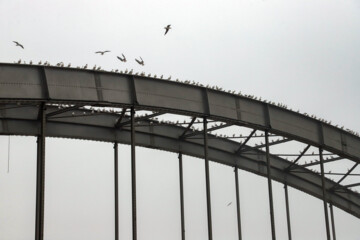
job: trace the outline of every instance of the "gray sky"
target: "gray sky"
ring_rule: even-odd
[[[73,66],[99,65],[106,69],[130,69],[184,80],[188,79],[250,94],[287,105],[293,109],[309,113],[360,132],[360,2],[347,0],[307,0],[187,1],[116,1],[112,0],[88,1],[0,0],[0,62],[29,61],[71,62]],[[47,144],[47,158],[45,239],[53,240],[62,239],[113,239],[113,179],[112,145],[105,143],[59,139],[48,139]],[[138,148],[138,189],[139,239],[180,239],[180,226],[177,158],[175,154]],[[32,238],[34,234],[35,138],[11,137],[11,172],[6,174],[8,137],[0,137],[0,239],[19,240]],[[270,239],[270,223],[266,179],[240,171],[240,182],[244,239]],[[203,161],[189,157],[184,157],[186,224],[187,239],[207,239],[205,189]],[[236,239],[236,225],[235,204],[226,207],[227,203],[234,200],[233,170],[218,164],[211,164],[211,186],[213,210],[214,239]],[[294,239],[326,239],[322,202],[291,188],[290,193]],[[130,181],[130,152],[128,146],[120,146],[120,197],[121,211],[120,228],[122,239],[131,239]],[[357,239],[360,234],[360,221],[335,208],[338,239]],[[278,239],[287,239],[283,188],[279,183],[274,183],[277,232]],[[129,60],[125,65],[115,58],[123,52]],[[141,56],[146,62],[144,67],[139,66],[133,59]],[[165,37],[163,27],[171,23],[173,28]],[[102,57],[93,53],[99,50],[112,50]],[[18,41],[24,45],[24,50],[14,46],[13,40]]]

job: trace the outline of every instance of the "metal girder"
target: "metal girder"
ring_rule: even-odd
[[[353,187],[360,186],[360,183],[356,183],[352,184],[345,185],[342,187],[348,188]]]
[[[312,145],[307,145],[307,147],[305,147],[305,148],[300,154],[290,165],[291,166],[288,166],[285,170],[285,171],[289,171],[302,157],[307,151],[310,147]]]
[[[114,126],[115,128],[119,128],[119,126],[121,123],[121,122],[125,115],[127,109],[125,108],[123,108],[119,118],[118,119]]]
[[[76,105],[71,107],[64,108],[56,111],[50,112],[46,114],[46,118],[50,118],[57,115],[70,111],[78,109],[86,105],[81,104],[80,105]]]
[[[240,201],[239,186],[238,173],[238,169],[236,168],[234,169],[235,175],[235,190],[236,198],[237,216],[237,220],[238,238],[240,240],[242,240],[241,220],[240,207]]]
[[[267,174],[268,184],[269,202],[270,214],[271,226],[272,240],[276,240],[275,221],[274,211],[273,202],[272,186],[271,173],[270,151],[269,148],[268,131],[265,131],[265,135],[266,153],[266,160]]]
[[[85,118],[55,119],[47,122],[47,136],[60,137],[64,137],[103,141],[130,144],[130,140],[129,130],[125,129],[121,130],[113,128],[113,124],[118,117],[118,114],[110,114]],[[181,150],[183,154],[204,158],[202,145],[202,141],[194,139],[180,140],[178,138],[184,131],[184,127],[164,125],[156,128],[148,127],[137,129],[135,134],[137,140],[136,145],[150,148],[161,149],[173,152],[178,152]],[[259,150],[250,151],[251,155],[243,156],[234,154],[234,149],[238,149],[238,143],[228,140],[219,138],[209,139],[209,159],[230,166],[235,166],[239,168],[262,176],[266,176],[264,169],[264,152]],[[271,155],[272,173],[271,179],[285,183],[286,181],[288,185],[318,198],[322,198],[320,180],[321,178],[315,173],[306,169],[300,168],[305,174],[294,172],[287,173],[283,170],[289,166],[289,162],[275,156]],[[0,119],[0,133],[2,134],[37,135],[37,130],[36,119],[32,119],[34,114],[28,111],[18,109],[19,113],[20,119]],[[344,192],[328,193],[329,197],[334,205],[342,209],[355,216],[360,217],[360,195],[345,189]],[[336,185],[336,183],[326,179],[327,190]],[[37,112],[36,108],[30,108],[33,112]],[[8,126],[3,129],[1,126]],[[27,116],[31,118],[26,120]]]
[[[231,126],[233,124],[222,124],[224,125],[217,126],[207,129],[207,132],[209,132],[221,129],[227,127]],[[199,131],[191,133],[190,133],[183,136],[183,138],[187,138],[198,135],[203,134],[203,131]]]
[[[256,130],[255,128],[245,140],[239,147],[236,151],[236,152],[234,153],[239,154],[241,150],[245,147],[247,143],[255,133],[256,131]]]
[[[184,201],[183,182],[183,167],[182,154],[180,151],[178,155],[179,163],[179,177],[180,195],[180,206],[181,224],[181,239],[184,240],[185,240],[185,222],[184,205]]]
[[[339,180],[338,180],[337,184],[340,184],[350,173],[351,175],[351,173],[358,165],[358,163],[355,163],[353,167],[351,169],[350,168],[346,174],[344,174],[344,176]]]
[[[41,66],[12,64],[4,64],[0,65],[0,102],[28,101],[39,102],[45,101],[49,103],[63,102],[72,104],[93,103],[107,104],[108,107],[135,104],[140,108],[145,108],[155,111],[162,111],[183,114],[190,116],[207,116],[211,119],[243,125],[255,129],[264,130],[308,144],[315,146],[321,146],[324,150],[333,152],[338,155],[360,163],[360,140],[359,136],[309,117],[277,106],[249,98],[202,87],[140,76],[98,71]]]
[[[39,110],[40,133],[39,133],[37,141],[37,161],[36,184],[36,201],[35,224],[35,240],[43,240],[44,236],[44,211],[45,205],[44,207],[45,193],[45,147],[46,125],[46,107],[44,103],[40,105]]]
[[[204,132],[203,130],[204,142],[204,156],[205,168],[206,188],[207,211],[208,233],[208,239],[211,240],[213,239],[212,234],[212,223],[211,204],[210,184],[210,175],[209,166],[208,147],[208,137],[207,124],[207,120],[205,116],[203,119],[203,126]]]
[[[193,117],[191,121],[184,131],[183,132],[179,137],[179,139],[183,139],[185,135],[190,129],[191,127],[194,123],[196,119],[196,117]]]
[[[327,163],[343,159],[343,157],[338,157],[334,158],[325,160],[323,160],[323,163]],[[320,161],[316,162],[315,162],[299,165],[302,167],[307,167],[316,165],[320,164]]]
[[[250,149],[258,149],[266,147],[266,144],[260,144],[262,145],[252,146],[246,146],[246,145],[242,148],[247,148],[240,151],[240,154],[249,150]],[[287,142],[291,141],[291,139],[285,139],[281,140],[268,143],[268,146],[271,146]]]
[[[154,117],[165,114],[163,113],[156,113],[148,115],[141,117],[139,117],[134,119],[134,123],[137,122],[147,120]],[[117,128],[120,128],[126,125],[131,124],[131,121],[127,121],[122,123],[117,124]]]
[[[327,193],[325,184],[324,167],[322,152],[323,151],[320,147],[319,149],[319,156],[321,173],[322,185],[323,202],[324,208],[325,222],[326,228],[327,240],[331,240],[330,233],[330,229],[328,213],[327,204]]]

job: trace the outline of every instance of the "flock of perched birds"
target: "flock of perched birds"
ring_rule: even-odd
[[[127,60],[124,54],[122,52],[122,57],[117,56],[117,60],[118,59],[122,62],[127,62]],[[135,58],[135,60],[139,65],[143,66],[145,65],[144,61],[140,56],[140,60]],[[109,52],[111,52],[110,50],[107,50],[103,51],[96,51],[95,54],[98,54],[103,55]],[[165,31],[164,35],[166,35],[169,31],[171,29],[171,25],[170,24],[165,27],[164,26]],[[21,47],[23,50],[24,48],[24,46],[18,42],[16,41],[12,41],[14,42],[16,46]],[[87,65],[86,66],[87,68]]]

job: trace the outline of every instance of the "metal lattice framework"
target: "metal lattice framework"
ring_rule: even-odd
[[[179,153],[182,229],[182,239],[185,239],[182,176],[182,154],[205,159],[208,215],[208,237],[212,239],[211,209],[209,175],[209,160],[251,172],[268,178],[269,194],[273,240],[275,234],[271,179],[284,184],[288,210],[287,185],[323,200],[328,239],[330,239],[330,228],[328,218],[327,204],[330,204],[331,218],[333,205],[360,219],[360,195],[350,188],[360,185],[356,183],[348,185],[341,184],[360,163],[360,138],[354,134],[326,123],[284,108],[250,98],[203,87],[141,76],[87,70],[41,66],[10,64],[0,64],[0,135],[22,135],[38,137],[38,145],[36,219],[36,240],[43,238],[45,167],[45,137],[60,137],[113,142],[115,147],[115,192],[117,192],[117,143],[131,144],[132,168],[133,227],[133,239],[136,239],[136,189],[135,146],[139,146]],[[282,158],[280,154],[270,154],[270,146],[286,143],[290,141],[296,141],[307,145],[292,161]],[[338,182],[325,177],[324,163],[342,160],[346,159],[354,162],[353,167],[343,174]],[[244,142],[240,143],[230,138],[218,137],[210,132],[233,126],[251,128],[250,133],[243,137]],[[154,118],[168,113],[191,117],[191,121],[183,124],[159,121]],[[310,147],[320,149],[316,155],[320,161],[304,164],[299,164],[301,158],[305,156]],[[266,143],[253,146],[248,142],[256,136],[256,131],[262,132]],[[240,206],[237,200],[239,239],[241,239]],[[191,129],[196,119],[201,119],[202,128],[198,130]],[[138,117],[135,111],[153,111],[153,113]],[[314,172],[308,168],[315,165],[320,166],[321,172]],[[118,215],[117,196],[115,200],[116,224]],[[282,137],[275,142],[270,142],[269,137]],[[237,171],[235,171],[237,198],[239,194],[237,182]],[[322,157],[327,154],[337,157],[328,159]],[[289,238],[291,239],[290,222],[288,213]],[[220,122],[220,125],[208,125],[212,122]]]

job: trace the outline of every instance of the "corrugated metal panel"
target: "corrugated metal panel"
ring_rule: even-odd
[[[18,66],[0,65],[0,98],[8,98],[31,99],[41,99],[45,97],[43,94],[42,89],[41,75],[40,68],[29,67],[23,66]]]
[[[183,85],[175,84],[171,82],[141,78],[135,78],[135,87],[137,99],[140,105],[151,106],[155,106],[163,108],[169,108],[186,111],[202,113],[202,114],[206,113],[205,107],[205,101],[202,88]]]
[[[98,101],[97,91],[95,83],[94,74],[89,71],[65,70],[53,68],[45,68],[45,72],[48,85],[50,99],[74,100],[91,101]]]

